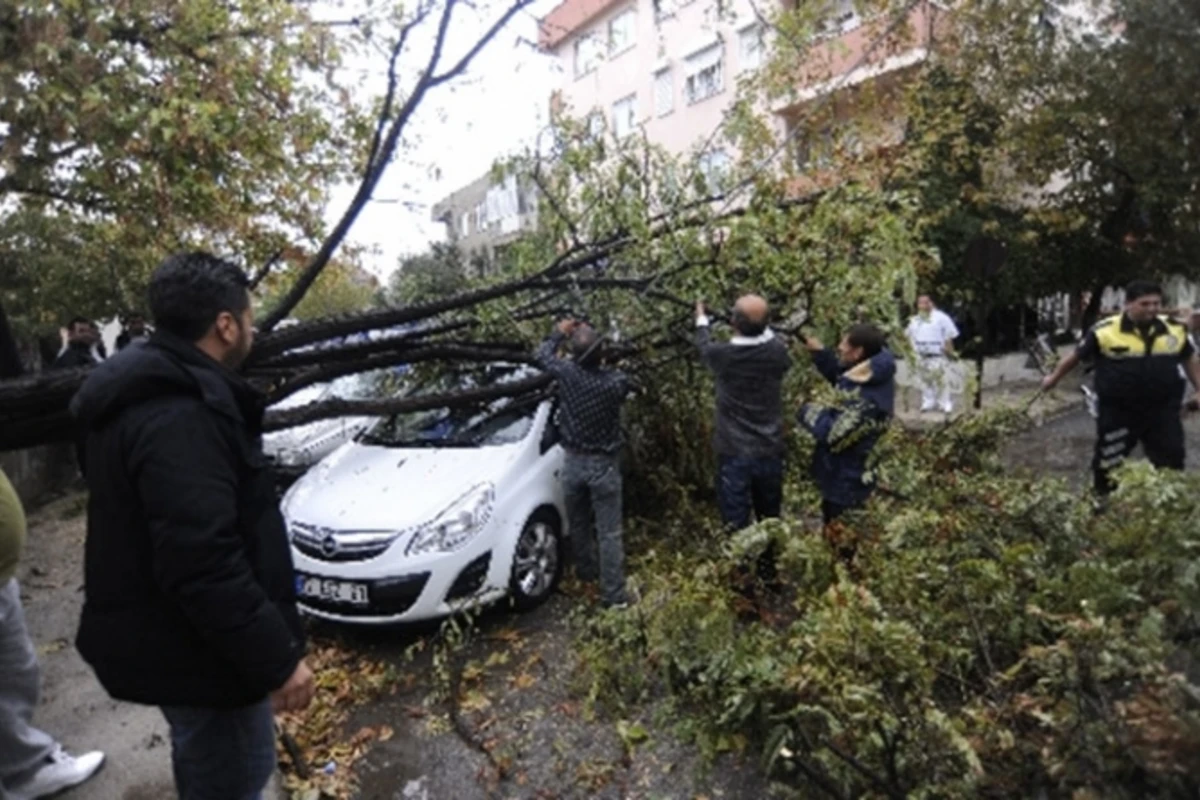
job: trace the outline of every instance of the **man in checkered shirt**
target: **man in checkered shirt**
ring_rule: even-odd
[[[558,428],[566,455],[563,480],[576,575],[580,580],[594,582],[599,576],[602,601],[607,606],[622,606],[629,602],[625,587],[622,533],[622,482],[618,457],[622,442],[620,423],[621,407],[632,386],[623,372],[602,366],[600,335],[592,326],[573,320],[563,320],[537,350],[538,362],[557,380],[559,401]],[[571,358],[560,358],[557,350],[568,339]]]

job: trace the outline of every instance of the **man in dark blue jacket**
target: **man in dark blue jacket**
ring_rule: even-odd
[[[827,525],[846,511],[863,506],[873,490],[873,483],[866,478],[868,456],[893,415],[895,387],[895,359],[886,347],[884,334],[873,325],[861,324],[852,327],[841,340],[836,351],[826,348],[814,338],[806,338],[806,346],[813,354],[814,365],[829,382],[848,396],[836,406],[807,403],[799,411],[799,421],[814,437],[817,443],[812,472],[821,492],[823,518]]]
[[[249,352],[254,335],[248,276],[236,265],[202,252],[169,257],[153,274],[148,293],[156,330],[151,340],[93,368],[71,406],[88,431],[88,526],[85,550],[85,600],[76,647],[113,698],[161,707],[170,727],[175,781],[181,800],[258,800],[275,767],[273,711],[302,711],[314,695],[313,676],[304,660],[304,633],[296,608],[294,568],[268,462],[261,451],[261,425],[266,398],[235,372]]]

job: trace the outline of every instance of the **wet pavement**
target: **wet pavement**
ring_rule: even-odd
[[[747,800],[769,797],[753,753],[723,756],[708,767],[695,748],[655,715],[666,708],[658,701],[629,719],[587,711],[572,670],[570,615],[579,603],[560,594],[535,611],[520,616],[500,608],[483,616],[471,643],[462,651],[461,726],[456,732],[437,693],[444,684],[432,656],[434,628],[361,631],[317,628],[318,635],[332,636],[354,652],[396,665],[401,678],[398,691],[354,710],[346,730],[386,724],[396,732],[389,740],[376,743],[358,765],[362,800],[608,799],[661,800],[702,797]],[[76,494],[44,507],[32,515],[29,547],[19,573],[31,631],[44,665],[44,696],[35,721],[75,750],[101,747],[109,753],[109,764],[95,780],[63,797],[84,800],[167,800],[172,797],[166,727],[156,710],[110,701],[72,646],[82,598],[83,497]],[[1095,431],[1092,419],[1076,410],[1019,435],[1007,448],[1006,459],[1015,468],[1063,478],[1083,487]],[[1186,421],[1190,468],[1200,468],[1200,414]],[[642,725],[649,738],[629,749],[617,730],[626,725]],[[496,764],[504,766],[504,777],[496,780]]]
[[[396,730],[391,740],[375,745],[358,767],[362,800],[488,800],[495,797],[535,800],[587,798],[664,800],[702,797],[748,800],[769,796],[754,754],[721,756],[714,765],[705,765],[696,748],[653,719],[664,708],[653,702],[635,719],[621,719],[599,712],[590,715],[578,686],[573,684],[570,615],[577,602],[558,594],[545,605],[524,615],[497,609],[483,616],[471,643],[460,653],[464,667],[460,699],[462,731],[456,731],[445,715],[446,705],[431,698],[438,683],[427,651],[409,668],[416,681],[408,690],[359,710],[347,728],[387,723]],[[343,643],[371,657],[402,661],[407,648],[420,639],[421,632],[391,631],[340,632]],[[649,738],[628,749],[618,729],[640,724]],[[497,781],[497,764],[504,768],[504,776]]]
[[[1012,468],[1065,479],[1075,486],[1087,486],[1090,481],[1090,462],[1095,439],[1095,421],[1082,410],[1076,410],[1015,437],[1005,450],[1006,461]],[[1200,469],[1200,414],[1193,413],[1186,416],[1184,422],[1187,447],[1187,469]],[[1133,453],[1135,458],[1142,457],[1140,448]]]

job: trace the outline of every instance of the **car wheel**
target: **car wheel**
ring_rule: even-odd
[[[515,607],[519,610],[528,610],[540,605],[550,596],[560,577],[562,569],[562,539],[561,526],[555,513],[543,509],[533,514],[522,529],[514,551],[510,589]]]

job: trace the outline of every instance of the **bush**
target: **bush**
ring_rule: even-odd
[[[692,507],[685,529],[658,520],[635,569],[643,600],[632,613],[600,615],[579,627],[580,678],[594,702],[626,709],[662,694],[709,752],[743,741],[760,748],[763,766],[782,787],[830,797],[1195,797],[1200,790],[1200,690],[1179,670],[1192,668],[1200,606],[1200,477],[1130,465],[1106,515],[1097,516],[1061,483],[1006,475],[994,455],[1015,417],[972,419],[925,437],[892,432],[880,449],[879,477],[886,490],[833,534],[839,548],[854,545],[854,558],[845,564],[815,527],[800,521],[770,521],[725,540],[697,527]],[[771,542],[778,544],[786,597],[773,607],[751,606],[734,590],[740,567]],[[632,551],[649,538],[633,535]]]

